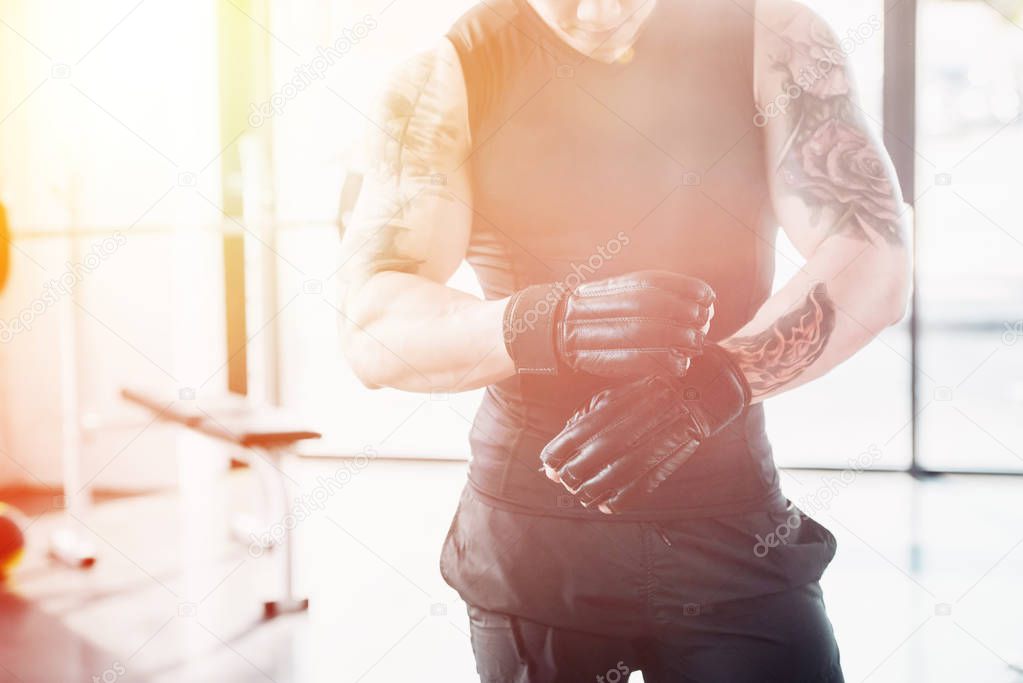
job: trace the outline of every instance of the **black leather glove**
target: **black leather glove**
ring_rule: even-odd
[[[546,445],[541,455],[543,463],[557,472],[562,483],[586,506],[617,512],[627,510],[679,469],[704,441],[718,432],[742,413],[752,399],[749,385],[729,353],[717,345],[707,344],[702,355],[695,359],[686,377],[651,376],[600,392],[569,421],[563,431]]]
[[[504,331],[506,346],[519,374],[554,375],[567,371],[577,371],[605,377],[635,377],[656,373],[680,376],[685,374],[690,358],[701,353],[704,337],[702,329],[709,320],[714,294],[709,285],[697,279],[665,271],[643,271],[583,284],[571,291],[558,283],[530,286],[512,296],[505,310]]]

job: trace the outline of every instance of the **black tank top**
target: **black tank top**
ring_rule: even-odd
[[[560,40],[525,0],[489,0],[465,14],[447,34],[459,56],[465,77],[472,144],[471,168],[474,214],[468,257],[487,298],[502,298],[527,285],[555,281],[571,284],[643,269],[671,270],[706,280],[718,294],[710,339],[726,339],[749,321],[770,293],[776,228],[770,209],[762,133],[754,124],[753,67],[754,0],[659,0],[628,60],[607,64],[588,59]],[[493,504],[570,516],[593,515],[538,471],[540,450],[608,380],[578,375],[513,377],[488,387],[471,431],[470,483]],[[650,497],[647,507],[629,518],[723,513],[750,508],[778,495],[778,478],[765,432],[762,406],[756,405],[698,450],[688,463]]]

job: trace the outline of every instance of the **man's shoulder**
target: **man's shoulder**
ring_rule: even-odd
[[[786,71],[798,65],[808,68],[813,67],[823,60],[829,62],[828,69],[844,64],[845,58],[839,49],[836,37],[832,29],[812,8],[796,0],[758,0],[756,12],[757,25],[755,39],[756,90],[758,101],[770,100],[788,85]],[[778,65],[786,65],[786,69],[779,70]]]
[[[484,2],[479,2],[472,6],[452,24],[447,36],[454,41],[470,49],[477,48],[510,31],[514,31],[522,22],[522,0],[488,0]]]
[[[784,40],[789,35],[809,34],[818,28],[827,26],[821,17],[810,7],[798,0],[759,0],[756,4],[756,19],[759,27],[758,32],[758,38],[765,42]]]

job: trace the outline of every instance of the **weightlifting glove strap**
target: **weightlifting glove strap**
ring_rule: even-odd
[[[540,375],[557,375],[559,366],[558,355],[555,343],[556,321],[560,320],[560,308],[567,293],[563,286],[555,283],[530,286],[514,294],[507,305],[504,313],[503,328],[506,348],[515,365],[517,374]]]

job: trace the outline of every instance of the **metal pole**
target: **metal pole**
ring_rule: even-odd
[[[899,179],[904,200],[915,208],[916,138],[916,64],[917,0],[898,0],[894,3],[886,2],[884,49],[883,111],[884,121],[884,143],[890,155]],[[918,282],[916,274],[917,255],[916,240],[912,238],[914,268],[909,325],[911,340],[910,357],[911,361],[910,398],[912,421],[912,439],[910,472],[915,476],[922,476],[926,471],[919,465],[919,427],[917,416],[919,405],[919,374],[917,368],[919,356],[919,309]],[[915,235],[916,222],[914,210],[911,229]]]

